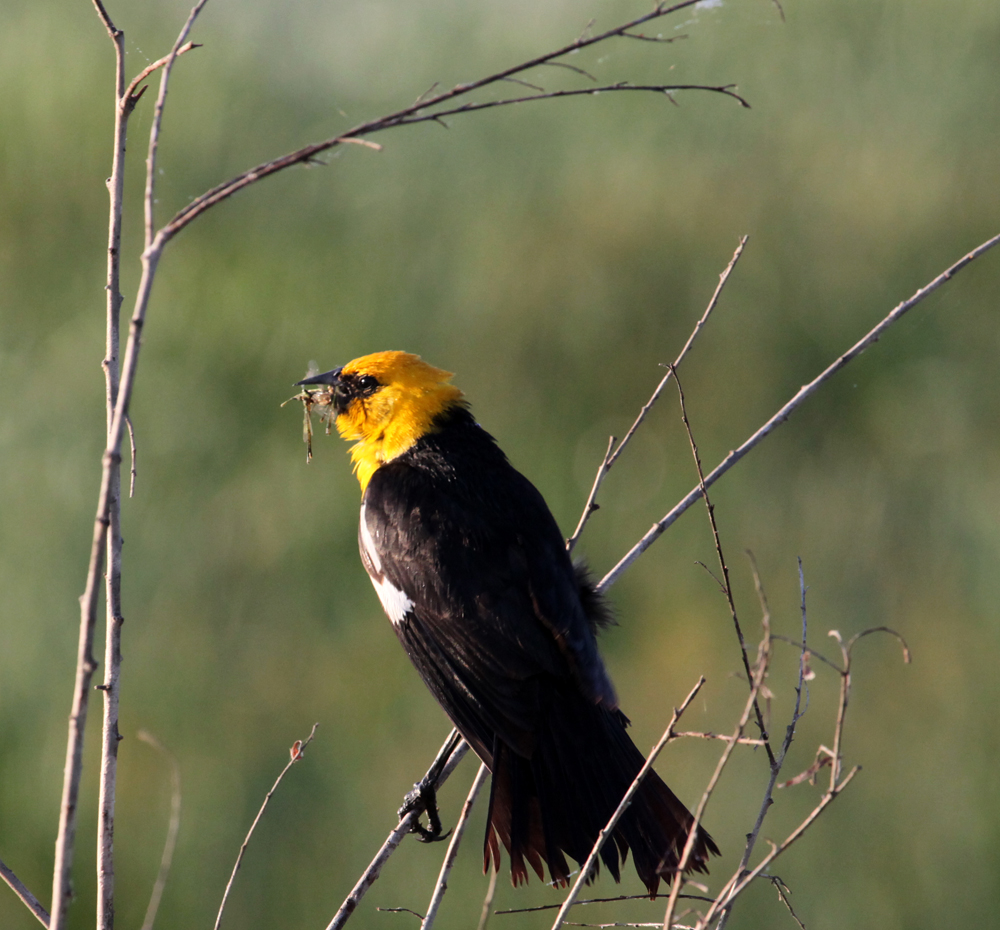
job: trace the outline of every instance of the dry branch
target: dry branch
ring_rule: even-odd
[[[736,449],[730,452],[721,463],[705,477],[705,487],[710,487],[752,449],[767,437],[830,378],[879,339],[890,326],[970,263],[1000,242],[999,233],[976,247],[890,312],[884,319],[812,381],[805,385],[761,427]],[[697,486],[647,532],[598,584],[598,590],[604,591],[702,495],[701,487]]]
[[[50,918],[48,913],[35,897],[6,864],[0,861],[0,876],[35,916],[43,926],[50,927]]]
[[[707,492],[703,470],[698,449],[687,414],[684,394],[682,386],[674,366],[670,366],[678,392],[682,420],[689,442],[697,473],[701,495],[705,503],[714,543],[722,573],[722,589],[728,604],[741,651],[741,656],[748,683],[753,687],[754,676],[751,671],[748,653],[732,591],[728,567],[723,551],[719,532],[713,506]],[[758,701],[755,695],[753,705],[760,736],[772,767],[775,763],[775,758]]]
[[[140,930],[152,930],[170,869],[180,825],[181,805],[181,786],[179,765],[175,756],[170,753],[153,735],[142,729],[137,735],[139,739],[153,746],[168,762],[170,766],[171,796],[171,809],[167,832],[158,873],[153,887],[145,916]]]
[[[246,187],[295,165],[313,163],[318,155],[335,148],[350,139],[355,139],[398,126],[431,121],[440,122],[444,116],[453,115],[529,101],[594,93],[602,88],[544,93],[525,97],[445,108],[446,104],[479,89],[495,85],[543,65],[557,65],[576,71],[583,70],[556,60],[585,48],[622,36],[641,25],[695,5],[698,0],[684,0],[669,6],[661,2],[650,12],[595,36],[583,35],[568,45],[472,82],[457,85],[449,90],[433,95],[428,91],[409,106],[388,115],[368,121],[334,137],[306,146],[275,159],[260,164],[220,184],[194,199],[177,213],[160,231],[162,246],[202,213]],[[667,93],[684,90],[702,90],[728,95],[748,107],[747,102],[733,91],[733,86],[685,85],[631,85],[622,83],[603,88],[608,91],[641,90],[648,92]]]
[[[447,888],[448,878],[457,856],[458,851],[473,805],[489,774],[485,763],[481,763],[453,832],[426,914],[421,923],[421,930],[431,930]]]
[[[398,824],[390,833],[380,849],[328,925],[326,930],[340,930],[350,918],[360,901],[378,878],[382,868],[408,833],[413,832],[423,808],[418,805],[402,816]],[[453,730],[444,743],[434,761],[429,768],[424,780],[431,778],[435,772],[439,773],[434,782],[435,790],[443,784],[467,753],[469,746],[464,740],[456,740],[457,731]]]
[[[219,930],[222,920],[227,901],[247,848],[254,832],[265,811],[270,800],[286,774],[292,766],[303,758],[304,751],[314,738],[318,723],[316,723],[305,740],[296,741],[291,748],[289,760],[266,795],[260,808],[252,823],[239,851],[233,870],[225,889],[213,930]]]
[[[722,290],[741,255],[748,240],[748,236],[743,235],[729,263],[720,275],[718,284],[704,312],[695,325],[687,340],[673,363],[667,366],[667,373],[661,380],[647,402],[641,409],[636,419],[620,443],[615,447],[616,437],[612,436],[609,441],[608,448],[596,474],[594,482],[577,526],[567,543],[567,550],[572,552],[593,512],[597,510],[596,497],[607,474],[628,445],[647,415],[658,399],[676,369],[684,359],[718,303]]]
[[[53,928],[63,930],[69,900],[84,732],[91,679],[98,666],[92,654],[98,592],[107,548],[108,580],[108,623],[102,763],[99,838],[99,928],[109,930],[113,922],[113,820],[118,734],[117,715],[121,613],[118,601],[120,578],[119,510],[121,445],[142,342],[141,335],[158,264],[167,243],[196,217],[239,190],[295,164],[311,164],[319,154],[346,142],[377,147],[363,136],[397,126],[440,119],[444,116],[535,100],[578,95],[583,91],[569,90],[444,108],[446,103],[544,64],[565,65],[556,60],[570,53],[624,34],[644,23],[694,5],[697,0],[687,0],[670,6],[660,3],[651,12],[597,36],[582,37],[567,46],[479,80],[418,101],[411,106],[254,168],[194,199],[160,230],[156,230],[154,193],[159,139],[171,72],[177,57],[196,46],[187,40],[194,23],[207,0],[200,0],[193,6],[169,54],[143,70],[127,88],[124,77],[124,35],[111,20],[101,0],[94,0],[95,8],[116,47],[115,144],[109,191],[111,196],[108,279],[108,349],[105,362],[107,377],[108,429],[85,590],[82,599],[76,678],[69,728],[53,879]],[[155,70],[162,72],[149,135],[144,196],[144,247],[141,258],[142,272],[136,296],[123,363],[118,371],[118,319],[121,302],[119,287],[121,211],[126,120],[145,89],[138,85]],[[729,85],[714,87],[698,85],[636,85],[621,83],[602,88],[610,92],[641,90],[665,93],[686,89],[700,89],[725,94],[747,104]]]

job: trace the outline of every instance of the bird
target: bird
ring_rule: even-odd
[[[350,454],[362,493],[358,539],[361,559],[396,635],[428,689],[492,775],[484,850],[484,871],[500,868],[500,843],[507,851],[514,886],[528,882],[528,866],[545,882],[544,866],[556,887],[566,886],[571,875],[567,857],[581,865],[645,761],[625,729],[629,724],[597,648],[597,633],[614,620],[583,566],[573,563],[557,523],[537,488],[512,466],[494,438],[476,421],[462,392],[450,382],[453,375],[401,350],[371,353],[298,383],[319,388],[301,395],[308,405],[321,405],[343,438],[354,442]],[[629,849],[640,880],[654,898],[662,876],[672,879],[694,821],[687,808],[651,769],[600,854],[616,883]],[[709,854],[720,854],[711,836],[699,825],[687,868],[706,872]]]

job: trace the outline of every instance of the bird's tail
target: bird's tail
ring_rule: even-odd
[[[628,721],[622,713],[586,703],[579,695],[552,694],[532,758],[520,755],[498,738],[493,748],[491,793],[484,853],[485,869],[492,863],[499,869],[501,841],[510,855],[512,880],[515,885],[528,881],[527,864],[544,880],[543,864],[547,865],[553,883],[564,887],[570,878],[566,855],[581,865],[645,761],[625,730]],[[649,770],[631,804],[602,849],[601,858],[616,882],[620,880],[620,866],[631,848],[636,871],[652,897],[656,893],[662,875],[670,879],[675,872],[694,818],[655,772]],[[705,872],[709,854],[720,854],[712,838],[700,826],[687,869]]]

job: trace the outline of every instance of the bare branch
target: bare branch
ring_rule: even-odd
[[[481,763],[453,832],[426,915],[422,921],[421,930],[431,930],[447,887],[448,878],[454,863],[474,803],[489,773],[485,763]]]
[[[512,77],[501,79],[505,82],[515,83],[537,91],[541,93],[546,93],[545,88],[521,79]]]
[[[128,431],[130,447],[130,478],[129,497],[134,497],[134,489],[137,472],[137,449],[134,428],[130,417],[126,415],[125,420]]]
[[[820,815],[843,791],[862,767],[856,765],[841,782],[831,791],[826,792],[813,810],[780,845],[774,847],[754,870],[748,873],[732,886],[721,905],[717,906],[713,905],[699,923],[699,926],[706,927],[717,917],[723,908],[728,909],[734,899],[782,853],[804,834]]]
[[[43,926],[50,927],[50,918],[48,913],[37,899],[17,877],[11,869],[0,860],[0,876],[35,916]]]
[[[675,709],[668,725],[661,738],[652,750],[613,814],[599,835],[587,859],[581,867],[577,878],[557,914],[552,930],[558,930],[565,922],[569,911],[575,902],[585,882],[590,875],[601,849],[614,830],[618,822],[630,804],[643,779],[668,741],[673,738],[675,727],[681,716],[693,700],[705,682],[705,678],[701,676],[679,708]],[[691,838],[697,836],[697,825],[692,828]]]
[[[579,899],[574,902],[574,906],[584,906],[593,904],[612,903],[633,900],[651,901],[669,898],[669,894],[657,894],[653,896],[646,894],[639,895],[620,895],[606,898],[586,899]],[[499,910],[494,913],[497,915],[509,915],[556,909],[562,907],[561,902],[530,907]],[[697,895],[681,894],[679,898],[709,902],[715,900],[703,895]],[[655,926],[662,926],[658,921]],[[675,734],[676,738],[682,734]],[[563,925],[572,925],[567,922]],[[692,882],[688,884],[697,884]]]
[[[407,834],[411,833],[423,809],[417,805],[402,817],[397,825],[389,834],[383,845],[330,922],[325,930],[340,930],[350,918],[359,903],[373,883],[378,879],[382,868]],[[435,781],[435,788],[439,788],[451,774],[470,748],[464,740],[456,739],[457,731],[453,730],[443,744],[436,759],[431,765],[425,779],[431,778],[435,770],[439,772]]]
[[[648,36],[643,34],[627,32],[620,33],[621,37],[655,43],[668,44],[678,40],[687,39],[689,35],[683,34],[671,37],[653,36]]]
[[[573,533],[566,543],[567,551],[571,553],[579,539],[590,517],[600,507],[596,502],[596,496],[612,463],[612,454],[616,438],[613,434],[609,439],[608,446],[599,468],[579,521]]]
[[[112,40],[116,40],[118,36],[122,34],[113,23],[101,0],[93,0],[95,8],[102,22],[105,26]]]
[[[318,724],[316,722],[306,740],[296,741],[291,748],[289,761],[285,766],[266,795],[262,804],[242,844],[235,864],[225,890],[214,926],[214,930],[219,930],[227,901],[241,863],[251,838],[272,796],[277,789],[288,770],[297,762],[303,758],[305,748],[310,744],[314,737]]]
[[[123,96],[121,105],[128,106],[130,101],[132,108],[144,92],[145,88],[136,92],[138,85],[157,70],[166,66],[172,59],[180,56],[194,49],[201,48],[201,45],[189,41],[177,49],[176,53],[169,54],[150,64],[145,68],[132,80]]]
[[[712,732],[692,731],[682,731],[674,734],[675,738],[697,738],[711,740],[721,740],[730,741],[733,737],[722,734],[717,734]],[[745,737],[741,737],[736,742],[741,745],[745,745],[757,747],[765,745],[763,740],[759,739]]]
[[[812,381],[805,385],[762,426],[741,445],[729,453],[722,462],[705,477],[705,486],[710,487],[752,449],[768,436],[829,379],[875,342],[895,323],[911,309],[949,280],[967,265],[1000,242],[1000,233],[984,242],[964,256],[888,314],[884,319]],[[701,497],[701,487],[697,486],[647,532],[598,584],[598,591],[606,591],[637,558],[644,552],[694,503]]]
[[[512,98],[506,98],[478,103],[470,103],[429,114],[418,114],[399,119],[387,126],[375,126],[369,129],[369,133],[399,125],[411,125],[434,120],[439,120],[444,117],[541,100],[548,100],[580,96],[594,96],[604,93],[627,91],[660,93],[669,96],[675,92],[698,90],[722,94],[737,100],[744,108],[749,108],[750,104],[734,90],[736,85],[705,85],[695,84],[673,85],[638,85],[625,82],[618,83],[591,88],[560,90]]]
[[[670,366],[678,392],[682,419],[689,441],[698,476],[701,495],[705,502],[714,542],[723,577],[722,586],[738,638],[744,668],[748,682],[752,689],[754,678],[751,672],[747,647],[740,623],[732,592],[728,567],[723,552],[713,505],[708,496],[705,479],[697,446],[687,414],[683,389],[675,368]],[[769,761],[773,767],[775,759],[761,711],[755,696],[753,704],[758,727]]]
[[[748,236],[743,235],[730,262],[720,275],[719,282],[707,306],[672,365],[667,366],[668,370],[618,446],[612,450],[616,437],[611,437],[608,449],[596,475],[594,483],[577,527],[567,543],[567,548],[571,552],[593,512],[597,510],[596,497],[607,474],[631,440],[649,412],[658,399],[672,375],[672,369],[679,367],[716,306],[722,291],[748,240]]]
[[[497,878],[499,873],[499,869],[491,869],[489,882],[486,894],[484,898],[483,905],[477,930],[487,930],[487,927],[496,890]]]
[[[801,717],[801,700],[804,683],[807,631],[806,590],[802,568],[801,559],[798,560],[801,602],[802,634],[798,681],[796,687],[796,700],[791,719],[786,729],[786,733],[777,758],[771,762],[769,778],[753,829],[747,836],[744,852],[737,870],[717,898],[713,908],[721,901],[725,901],[723,923],[728,918],[734,899],[739,892],[735,890],[747,874],[747,867],[765,818],[772,805],[772,799],[777,780],[794,737],[798,721]],[[709,923],[709,916],[705,917],[705,924]]]
[[[164,756],[170,765],[171,788],[171,809],[166,838],[159,868],[141,930],[152,930],[170,869],[179,830],[181,810],[181,786],[179,765],[175,756],[170,752],[148,731],[140,730],[137,735],[138,739],[148,743]]]
[[[546,61],[541,63],[542,65],[547,66],[562,67],[581,75],[596,83],[597,79],[596,77],[584,69],[564,62],[556,61]]]
[[[310,163],[317,155],[341,144],[345,139],[364,136],[396,126],[431,120],[440,122],[442,116],[517,102],[513,100],[442,110],[432,114],[424,113],[481,88],[501,82],[543,65],[550,64],[569,54],[633,30],[647,22],[661,18],[694,5],[699,0],[683,0],[670,6],[660,3],[650,12],[595,36],[582,36],[565,46],[472,82],[457,85],[449,90],[430,96],[428,91],[409,106],[394,113],[361,124],[337,136],[304,147],[250,169],[196,197],[176,214],[161,230],[164,244],[200,214],[248,186],[294,165]],[[700,86],[696,89],[708,89],[734,96],[745,104],[730,88],[706,88]],[[643,88],[664,92],[664,87]],[[525,99],[543,99],[540,95]]]
[[[753,710],[757,705],[757,697],[768,671],[769,652],[764,652],[764,659],[756,666],[751,682],[750,694],[732,737],[728,740],[710,780],[693,815],[686,842],[674,876],[662,926],[666,930],[671,930],[674,913],[681,889],[685,881],[684,873],[687,867],[697,839],[699,825],[707,805],[740,737],[741,737]]]

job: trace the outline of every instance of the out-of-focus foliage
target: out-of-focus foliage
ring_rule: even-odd
[[[716,314],[682,371],[692,422],[710,466],[893,306],[1000,226],[1000,6],[993,0],[784,0],[786,23],[768,0],[705,2],[657,28],[687,38],[667,46],[621,40],[572,59],[603,81],[737,82],[754,109],[712,95],[611,95],[523,107],[383,134],[383,153],[351,147],[324,168],[294,169],[217,208],[170,246],[155,287],[133,411],[140,456],[136,496],[124,505],[124,651],[117,882],[119,927],[140,925],[167,826],[169,770],[135,732],[146,727],[178,756],[185,786],[180,840],[157,927],[208,927],[242,836],[291,743],[319,720],[318,738],[276,796],[238,877],[227,925],[240,928],[323,927],[391,825],[399,802],[449,728],[397,645],[355,554],[357,491],[341,441],[320,436],[307,467],[296,407],[279,408],[312,359],[325,369],[368,351],[404,347],[456,372],[478,415],[571,530],[610,432],[621,435],[700,313],[741,233],[751,241]],[[859,648],[845,750],[865,771],[779,868],[808,927],[981,925],[994,919],[1000,858],[998,782],[1000,462],[998,382],[1000,254],[990,254],[933,297],[847,370],[717,487],[714,497],[746,630],[756,631],[758,610],[743,549],[755,551],[781,634],[797,631],[796,556],[805,562],[813,644],[823,651],[827,633],[887,623],[908,638],[916,659],[905,669],[893,642],[869,639]],[[0,5],[0,855],[47,904],[82,589],[103,446],[104,267],[113,49],[87,1]],[[158,206],[163,218],[205,188],[253,163],[408,103],[435,81],[446,87],[529,57],[645,9],[625,2],[483,4],[441,0],[210,2],[193,36],[206,46],[177,63],[164,129]],[[714,557],[703,511],[691,511],[613,590],[620,621],[603,646],[640,746],[648,747],[699,673],[710,679],[687,724],[727,730],[744,698],[736,646],[723,598],[696,561]],[[581,548],[601,573],[695,482],[673,395],[667,394],[610,480]],[[416,920],[375,906],[425,907],[443,849],[408,842],[356,914],[355,927],[396,930]],[[764,758],[746,752],[725,781],[706,821],[726,855],[716,875],[735,865],[766,775]],[[125,31],[130,73],[165,52],[187,9],[182,1],[109,0],[110,13]],[[71,926],[92,926],[98,696],[93,700]],[[480,811],[451,882],[439,926],[474,926],[482,898]],[[127,312],[136,286],[142,153],[153,93],[141,102],[130,133],[124,284]],[[836,680],[820,665],[788,774],[804,769],[831,732]],[[659,770],[693,804],[719,748],[701,743],[670,749]],[[804,785],[780,794],[766,833],[778,839],[812,806],[818,790]],[[764,885],[741,906],[733,927],[793,925]],[[784,729],[796,660],[790,649],[775,668],[774,726]],[[586,919],[657,920],[659,904],[592,908]],[[501,879],[501,908],[555,899],[539,882],[514,892]],[[15,898],[0,888],[0,926],[37,926]],[[474,770],[468,761],[442,796],[451,822]],[[553,89],[585,80],[551,67],[530,78]],[[494,918],[496,928],[547,926],[545,914]]]

